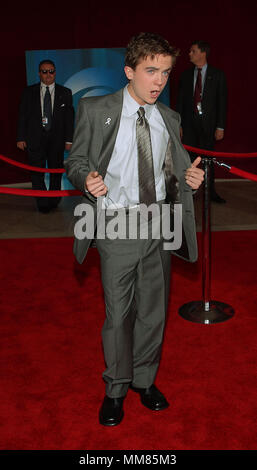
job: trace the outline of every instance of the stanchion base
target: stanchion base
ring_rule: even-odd
[[[198,323],[209,324],[217,323],[225,321],[231,318],[235,314],[234,309],[229,305],[215,300],[211,300],[206,306],[203,301],[194,301],[187,303],[183,305],[179,308],[179,312],[180,316],[189,321]]]

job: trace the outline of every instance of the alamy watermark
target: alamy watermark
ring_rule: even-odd
[[[128,209],[122,208],[104,208],[103,203],[103,197],[97,198],[97,210],[95,211],[91,204],[84,203],[78,204],[75,208],[74,215],[81,218],[75,223],[74,230],[74,234],[76,238],[80,240],[87,239],[107,239],[111,240],[120,239],[163,239],[163,246],[164,250],[176,250],[180,248],[182,243],[182,204],[176,204],[172,205],[165,203],[160,204],[156,203],[147,206],[143,204]]]

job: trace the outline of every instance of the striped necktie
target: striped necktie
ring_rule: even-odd
[[[155,186],[154,169],[153,162],[152,149],[149,125],[145,117],[145,110],[141,106],[137,112],[139,116],[136,122],[136,134],[138,153],[138,167],[139,189],[139,202],[147,205],[148,206],[156,201],[156,193]]]

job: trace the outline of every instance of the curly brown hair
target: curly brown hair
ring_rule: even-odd
[[[125,57],[125,65],[130,67],[134,70],[140,61],[144,59],[149,56],[152,58],[159,54],[172,56],[173,65],[175,64],[176,58],[179,54],[179,50],[174,47],[170,45],[168,41],[158,34],[154,33],[142,32],[132,37],[128,44]]]

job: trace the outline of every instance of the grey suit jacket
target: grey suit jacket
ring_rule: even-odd
[[[114,147],[119,127],[123,101],[123,89],[113,94],[97,97],[84,98],[80,100],[76,118],[76,124],[71,151],[65,163],[66,172],[69,179],[74,186],[84,193],[82,202],[89,203],[96,209],[96,198],[85,192],[85,180],[90,171],[98,171],[104,179]],[[182,203],[183,235],[182,248],[173,253],[192,262],[197,259],[197,247],[192,189],[186,184],[184,174],[185,170],[192,165],[188,154],[181,143],[179,131],[180,123],[180,118],[178,114],[163,104],[156,102],[171,138],[173,167],[179,186],[180,202]],[[92,240],[85,239],[79,240],[75,238],[74,245],[74,253],[79,263],[82,263]]]

